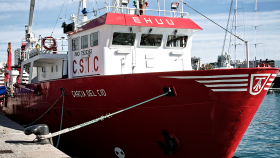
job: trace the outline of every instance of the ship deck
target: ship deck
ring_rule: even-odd
[[[53,146],[49,144],[45,145],[41,145],[32,143],[28,143],[34,140],[35,136],[36,135],[30,135],[28,136],[23,133],[24,127],[23,127],[1,114],[0,115],[0,158],[14,158],[33,157],[40,158],[55,157],[66,158],[70,157]]]

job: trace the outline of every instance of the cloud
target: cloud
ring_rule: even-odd
[[[30,0],[5,0],[0,1],[0,12],[4,12],[21,11],[29,11],[30,7]],[[35,8],[44,9],[54,8],[62,5],[65,2],[62,0],[40,0],[35,2]]]

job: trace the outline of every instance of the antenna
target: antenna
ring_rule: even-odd
[[[256,50],[257,44],[257,0],[255,2],[255,62],[254,66],[256,67],[257,66],[256,64],[256,60],[257,48]]]

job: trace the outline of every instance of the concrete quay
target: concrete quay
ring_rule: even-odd
[[[28,136],[24,134],[24,127],[14,122],[5,116],[1,114],[0,115],[0,158],[70,158],[70,157],[53,146],[51,144],[43,145],[32,143],[31,142],[35,139],[35,135],[33,134]]]

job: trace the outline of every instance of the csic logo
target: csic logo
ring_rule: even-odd
[[[270,74],[251,74],[250,87],[249,93],[252,95],[256,95],[260,93],[263,89],[267,82],[270,76]]]

